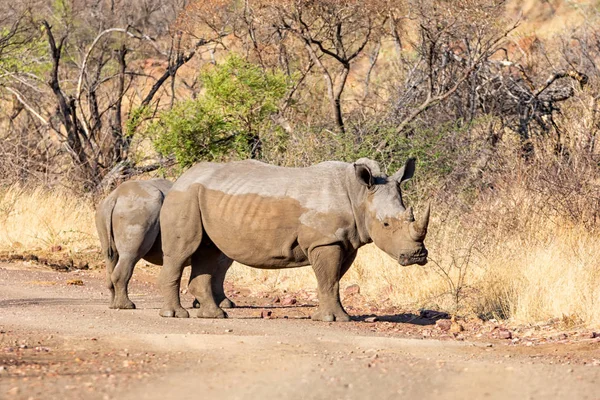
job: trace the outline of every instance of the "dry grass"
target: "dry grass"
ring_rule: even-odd
[[[70,191],[58,188],[53,190],[13,186],[0,192],[0,250],[28,250],[32,251],[41,250],[49,250],[53,247],[60,245],[72,252],[85,252],[98,247],[98,241],[94,223],[94,207],[91,201],[76,196]]]
[[[539,322],[554,318],[588,326],[600,326],[600,307],[596,304],[600,299],[600,239],[597,234],[555,215],[535,213],[540,200],[520,187],[499,189],[500,193],[481,202],[469,212],[460,214],[451,210],[435,209],[427,242],[432,261],[426,266],[401,267],[373,245],[365,246],[360,252],[356,262],[342,282],[342,288],[357,283],[366,301],[380,305],[398,305],[408,309],[431,308],[464,314],[511,319],[518,322]],[[43,250],[59,245],[73,252],[97,251],[98,243],[93,222],[93,206],[89,201],[80,199],[60,190],[51,191],[31,190],[13,187],[0,193],[0,250]],[[308,289],[317,288],[311,268],[269,271],[234,265],[228,278],[257,292]]]

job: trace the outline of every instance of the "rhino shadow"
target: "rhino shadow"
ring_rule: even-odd
[[[417,314],[411,313],[400,313],[402,314],[382,315],[370,314],[366,314],[354,316],[352,318],[353,321],[362,322],[367,322],[366,319],[376,317],[378,321],[385,322],[398,323],[418,325],[423,326],[434,325],[438,319],[444,319],[444,317],[438,318],[427,318]]]

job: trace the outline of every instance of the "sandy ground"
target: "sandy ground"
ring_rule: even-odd
[[[57,272],[24,264],[0,264],[0,399],[213,399],[396,399],[400,398],[573,399],[600,399],[600,343],[597,339],[563,340],[536,345],[523,345],[514,340],[501,340],[489,335],[460,335],[440,334],[435,322],[409,315],[381,316],[381,321],[372,323],[361,317],[350,323],[318,323],[306,318],[314,310],[312,303],[300,301],[292,306],[273,305],[273,300],[246,297],[243,290],[229,291],[240,307],[230,311],[228,320],[164,319],[158,316],[160,298],[152,279],[137,271],[131,286],[132,299],[138,306],[137,310],[108,310],[107,305],[108,292],[103,287],[102,271]],[[184,304],[191,305],[190,295],[184,295]],[[81,280],[82,285],[67,284],[73,280]],[[271,318],[260,318],[269,311],[273,312]]]

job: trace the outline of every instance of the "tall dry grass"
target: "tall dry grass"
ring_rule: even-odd
[[[544,178],[541,167],[515,166],[512,172],[504,173],[504,179],[498,179],[493,189],[482,193],[468,206],[435,201],[430,228],[426,243],[430,253],[430,262],[425,266],[402,267],[372,244],[360,250],[356,262],[342,281],[342,288],[357,283],[366,301],[380,305],[397,305],[412,311],[421,308],[438,309],[464,315],[475,314],[484,317],[508,318],[518,322],[539,322],[554,318],[588,326],[600,326],[600,234],[589,221],[579,220],[563,210],[561,204],[583,202],[579,197],[555,199],[552,192],[542,190],[531,183]],[[0,192],[0,250],[42,250],[59,245],[71,252],[98,253],[98,242],[93,221],[94,207],[92,203],[59,189],[47,190],[12,187]],[[235,264],[227,279],[258,292],[317,288],[311,267],[287,270],[259,270]],[[534,168],[539,174],[533,174],[526,168]],[[417,212],[423,208],[417,203]]]
[[[91,200],[74,195],[72,191],[61,188],[54,189],[23,187],[16,185],[0,190],[0,250],[6,250],[25,251],[49,250],[53,247],[61,246],[72,252],[96,251],[99,243],[95,229],[94,220],[94,206]]]

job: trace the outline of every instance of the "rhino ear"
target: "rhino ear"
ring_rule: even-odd
[[[362,185],[366,186],[370,189],[374,184],[374,179],[372,173],[370,169],[367,165],[355,163],[354,166],[356,177],[357,179]]]
[[[410,158],[406,161],[405,165],[392,176],[392,179],[398,182],[398,184],[410,179],[413,177],[415,170],[415,166],[416,158]]]

